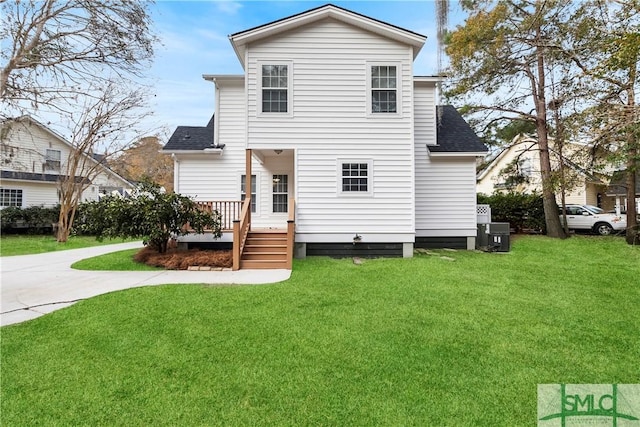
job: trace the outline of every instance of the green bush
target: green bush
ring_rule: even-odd
[[[7,207],[1,210],[1,228],[3,233],[12,233],[21,232],[31,234],[39,234],[43,232],[50,232],[55,227],[52,225],[58,222],[60,208],[59,205],[54,207],[34,206],[25,208],[13,207]]]
[[[200,211],[195,202],[188,197],[174,193],[165,193],[161,191],[159,186],[151,183],[143,183],[137,195],[133,198],[125,199],[115,196],[107,196],[99,201],[83,203],[79,207],[74,228],[78,233],[94,235],[99,239],[106,237],[115,238],[142,238],[145,244],[161,252],[166,252],[168,240],[172,237],[187,234],[192,230],[201,234],[205,229],[212,230],[213,237],[218,238],[221,234],[221,218],[217,210],[211,214]]]
[[[543,201],[542,196],[537,194],[532,194],[514,193],[512,192],[503,194],[499,193],[495,193],[490,196],[483,194],[477,194],[477,200],[478,204],[487,204],[491,206],[491,217],[492,222],[507,222],[518,232],[525,230],[529,230],[546,233],[546,231]]]

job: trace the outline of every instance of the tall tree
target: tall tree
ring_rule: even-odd
[[[636,178],[640,165],[640,109],[637,92],[640,87],[640,2],[636,0],[620,0],[612,3],[599,0],[589,0],[580,3],[569,21],[562,25],[562,37],[550,44],[551,48],[555,49],[581,72],[578,84],[585,108],[575,115],[578,130],[592,136],[595,147],[603,146],[609,151],[617,154],[617,158],[625,164],[627,177],[627,228],[626,239],[629,244],[639,244],[640,233],[638,228],[635,198]]]
[[[135,181],[150,181],[159,184],[168,191],[173,191],[173,162],[171,158],[165,154],[161,153],[162,145],[157,136],[153,136],[142,138],[115,158],[111,164],[112,169],[128,179]]]
[[[559,15],[563,14],[569,1],[502,0],[497,2],[490,0],[469,0],[461,3],[469,15],[464,25],[457,27],[449,36],[446,51],[450,59],[451,74],[453,79],[447,95],[465,102],[468,111],[484,113],[483,120],[488,124],[502,123],[506,120],[526,120],[535,124],[540,154],[540,168],[547,235],[563,238],[567,235],[561,225],[555,195],[549,151],[549,129],[547,105],[547,78],[548,40],[553,39],[556,32],[555,21]]]
[[[143,108],[146,91],[141,88],[140,80],[153,57],[156,38],[153,33],[148,9],[150,2],[122,0],[25,0],[1,2],[0,41],[2,45],[0,56],[0,115],[20,115],[24,114],[55,115],[55,121],[64,124],[71,133],[70,140],[74,148],[66,162],[66,174],[60,179],[61,209],[58,241],[66,241],[80,196],[95,170],[95,164],[86,160],[99,151],[110,150],[113,154],[115,145],[123,146],[124,133],[133,131],[138,120],[146,114]],[[77,176],[84,177],[79,183]]]

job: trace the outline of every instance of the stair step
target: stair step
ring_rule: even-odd
[[[286,261],[278,260],[241,260],[240,265],[240,269],[286,269],[287,265]]]
[[[286,253],[287,249],[286,245],[245,245],[243,252],[275,252]]]
[[[286,261],[286,251],[284,252],[244,252],[242,256],[242,260],[277,260]]]

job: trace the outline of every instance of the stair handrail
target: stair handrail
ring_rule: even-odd
[[[232,270],[240,270],[240,262],[244,248],[248,232],[250,228],[251,197],[247,195],[243,203],[241,214],[239,219],[233,221],[233,263]]]

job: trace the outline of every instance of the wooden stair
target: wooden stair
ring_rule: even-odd
[[[255,231],[249,231],[246,240],[240,263],[240,269],[287,269],[287,232],[280,230],[257,230]]]

